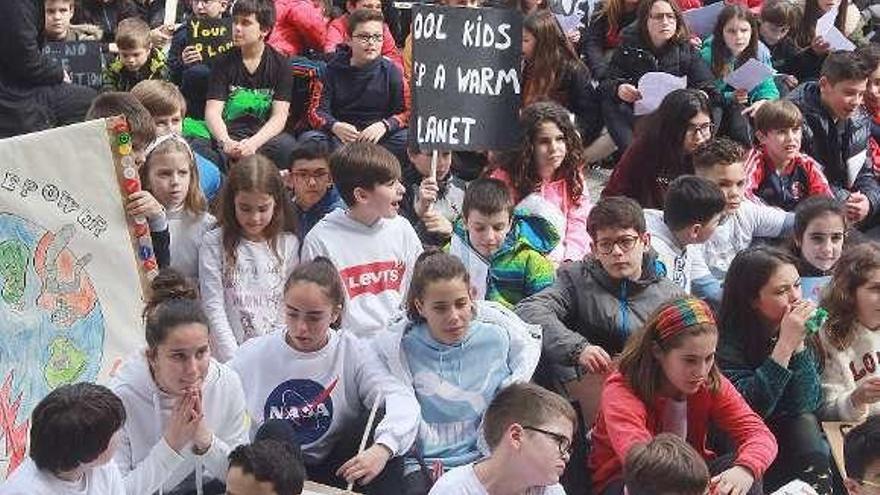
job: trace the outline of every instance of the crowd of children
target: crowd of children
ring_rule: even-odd
[[[0,486],[0,494],[299,494],[307,480],[379,495],[769,494],[795,481],[818,495],[879,493],[880,485],[880,51],[857,3],[846,0],[726,1],[702,39],[688,28],[686,11],[703,6],[700,0],[600,0],[579,31],[564,32],[549,2],[512,2],[523,15],[521,139],[515,149],[430,153],[409,136],[412,42],[391,19],[389,2],[356,0],[337,5],[311,0],[189,0],[179,3],[181,26],[163,26],[164,0],[3,0],[0,14],[0,138],[96,118],[126,116],[143,190],[125,197],[127,214],[147,218],[160,271],[149,287],[144,315],[144,347],[123,360],[105,385],[79,383],[57,387],[32,410],[28,458]],[[44,41],[99,41],[106,57],[101,91],[72,84],[67,71],[41,52]],[[210,60],[189,42],[188,20],[229,18],[233,48]],[[686,77],[685,87],[668,93],[653,112],[640,116],[641,77],[654,71]],[[835,463],[821,421],[860,423],[846,435],[841,470]],[[745,91],[727,77],[746,63],[761,63],[776,72]],[[589,192],[600,167],[613,168],[598,198]],[[485,2],[446,0],[444,6],[476,7]],[[602,385],[585,393],[582,383],[593,377]],[[856,48],[838,51],[843,36]]]

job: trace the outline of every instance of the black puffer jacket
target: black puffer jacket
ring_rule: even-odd
[[[705,91],[713,105],[722,103],[721,97],[714,85],[715,78],[696,48],[688,42],[669,43],[657,52],[641,39],[636,22],[625,28],[622,34],[622,43],[611,58],[605,80],[601,84],[603,96],[618,99],[617,90],[620,85],[626,83],[638,86],[639,79],[648,72],[664,72],[677,76],[687,76],[687,87]]]
[[[89,24],[97,26],[103,31],[103,37],[101,41],[108,43],[114,42],[115,34],[118,23],[122,20],[131,17],[139,16],[138,10],[131,0],[117,0],[112,3],[105,3],[101,0],[78,0],[74,14],[73,24]]]
[[[864,223],[867,226],[877,223],[876,213],[880,210],[880,185],[868,152],[868,140],[871,129],[871,117],[861,108],[857,109],[853,116],[845,121],[841,134],[827,109],[822,105],[819,83],[812,81],[801,84],[787,96],[801,110],[804,119],[801,151],[809,155],[822,164],[824,173],[836,196],[843,190],[858,191],[866,195],[870,203],[870,212]],[[854,179],[849,186],[849,169],[854,171]]]

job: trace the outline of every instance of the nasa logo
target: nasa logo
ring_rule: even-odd
[[[314,381],[305,379],[291,379],[280,384],[269,394],[264,407],[264,419],[283,419],[291,422],[296,432],[296,437],[302,445],[310,444],[318,440],[329,430],[333,416],[333,403],[331,394],[338,382],[338,378],[332,381],[326,388]]]

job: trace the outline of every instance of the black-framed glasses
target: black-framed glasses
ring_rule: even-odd
[[[523,429],[540,433],[549,437],[556,442],[560,455],[564,456],[572,454],[572,443],[570,439],[563,435],[536,427],[522,425]]]
[[[640,237],[638,236],[630,236],[622,236],[615,239],[604,239],[595,243],[597,252],[600,254],[605,255],[611,254],[615,246],[619,246],[622,252],[626,253],[633,249]]]
[[[692,124],[688,124],[687,129],[687,133],[694,135],[698,134],[707,137],[711,137],[715,130],[714,123],[710,122],[705,123],[696,125]]]
[[[382,43],[384,39],[383,34],[354,34],[353,38],[364,44],[373,43]]]

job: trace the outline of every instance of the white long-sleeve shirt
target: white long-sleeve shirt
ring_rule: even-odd
[[[196,215],[182,208],[177,210],[166,212],[170,237],[171,267],[178,271],[190,280],[197,280],[199,267],[199,250],[206,233],[217,224],[214,217],[208,213]]]
[[[350,218],[346,210],[338,209],[325,216],[306,236],[302,252],[303,262],[324,255],[332,261],[340,273],[348,296],[342,322],[343,327],[361,337],[369,337],[384,329],[389,321],[401,312],[401,306],[409,286],[415,262],[422,251],[422,245],[414,229],[406,219],[400,216],[388,219],[384,218],[369,226]]]
[[[394,455],[400,455],[409,449],[417,434],[419,422],[419,406],[411,389],[387,372],[371,351],[368,345],[346,330],[330,330],[329,342],[319,351],[308,353],[299,352],[286,343],[283,331],[250,340],[240,347],[229,364],[239,375],[244,384],[247,407],[255,429],[268,419],[288,419],[294,427],[305,459],[310,466],[320,463],[331,450],[343,432],[371,407],[379,395],[383,397],[386,414],[376,427],[375,440],[390,449]]]
[[[202,386],[202,403],[206,425],[213,433],[212,445],[203,455],[195,455],[191,445],[184,446],[179,453],[172,449],[164,439],[165,427],[176,404],[175,398],[159,390],[154,381],[145,354],[141,352],[129,359],[111,380],[109,387],[122,399],[126,412],[126,422],[120,431],[119,442],[114,458],[123,475],[127,495],[152,494],[161,489],[166,493],[184,483],[192,489],[199,477],[225,479],[228,468],[228,455],[233,448],[248,441],[248,420],[242,387],[237,374],[223,364],[212,360]]]
[[[217,360],[224,362],[230,359],[238,346],[247,340],[285,327],[283,308],[283,290],[287,277],[298,262],[298,240],[293,233],[281,233],[277,240],[277,253],[272,250],[267,242],[257,242],[241,239],[236,249],[235,267],[228,266],[222,242],[222,229],[216,229],[207,233],[200,250],[199,269],[199,282],[202,304],[210,325],[212,354]]]
[[[870,330],[856,322],[855,336],[850,346],[841,351],[834,347],[827,339],[827,329],[823,328],[820,333],[826,357],[822,377],[822,386],[824,401],[821,411],[822,419],[841,421],[859,421],[870,415],[880,415],[880,402],[860,409],[855,407],[852,401],[852,394],[858,385],[868,378],[880,376],[880,330]]]

